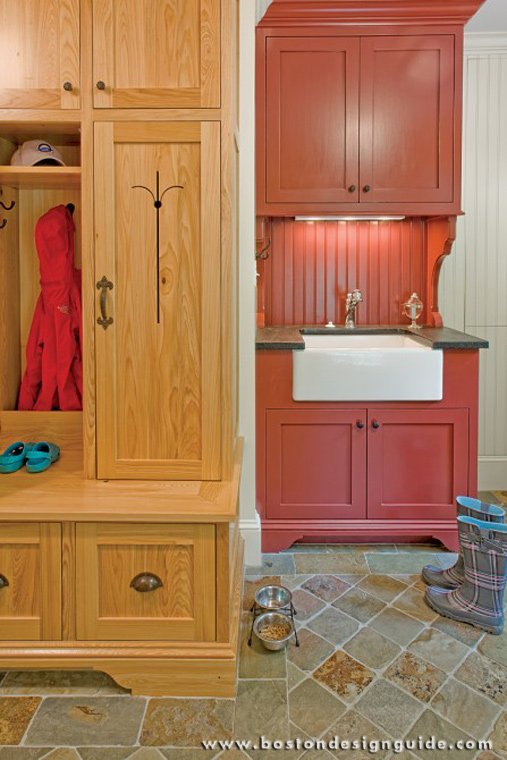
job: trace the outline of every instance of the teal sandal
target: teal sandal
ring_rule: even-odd
[[[29,452],[34,448],[34,443],[29,443],[17,442],[10,445],[0,456],[0,473],[6,474],[15,472],[21,469],[24,465],[27,459]]]
[[[27,455],[26,462],[26,470],[30,473],[38,473],[47,470],[55,462],[60,458],[60,449],[57,445],[45,442],[38,442],[30,450]]]

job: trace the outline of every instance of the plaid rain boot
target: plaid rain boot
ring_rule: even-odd
[[[426,590],[425,598],[430,607],[441,615],[457,621],[468,623],[496,636],[502,633],[505,621],[503,602],[507,578],[507,525],[498,525],[468,517],[458,517],[458,526],[463,557],[465,578],[463,584],[455,590],[447,590],[433,586]]]
[[[501,507],[484,502],[474,498],[459,496],[456,500],[458,516],[465,516],[488,522],[503,524],[505,521],[505,512]],[[443,569],[430,565],[424,567],[421,574],[422,579],[430,586],[438,586],[447,589],[455,589],[464,582],[464,566],[462,553],[460,552],[458,559],[454,566],[448,569]]]

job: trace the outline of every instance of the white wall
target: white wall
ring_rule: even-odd
[[[486,34],[466,34],[465,53],[464,153],[463,206],[466,216],[459,221],[457,241],[453,252],[443,265],[440,294],[444,324],[490,340],[490,349],[480,353],[479,488],[483,490],[507,489],[507,136],[507,33]]]
[[[256,9],[252,0],[240,0],[240,129],[239,158],[240,164],[239,201],[240,249],[239,278],[240,405],[239,414],[239,432],[245,439],[244,461],[240,497],[240,527],[245,540],[245,562],[254,566],[260,562],[260,545],[261,533],[260,522],[255,505],[255,317],[256,310],[255,243],[255,37]]]

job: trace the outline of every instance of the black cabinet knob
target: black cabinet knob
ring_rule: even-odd
[[[69,92],[73,90],[73,86],[71,82],[67,81],[65,83],[64,81],[63,88],[64,90]]]
[[[362,429],[364,428],[364,422],[362,420],[358,420],[356,423],[357,428]]]
[[[366,185],[363,188],[363,190],[365,193],[369,193],[371,191],[371,187],[370,185]]]
[[[380,425],[380,424],[377,420],[373,420],[372,423],[373,430],[374,429],[379,429]]]
[[[101,80],[99,80],[96,84],[97,89],[101,90],[105,90],[106,88],[106,83]]]
[[[352,193],[356,191],[356,186],[352,184],[353,185],[350,185],[348,189],[350,193]]]

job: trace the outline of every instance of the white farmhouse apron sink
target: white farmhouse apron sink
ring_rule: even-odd
[[[293,350],[293,398],[297,401],[438,401],[443,399],[443,352],[432,348],[407,335],[369,335],[365,334],[315,335],[304,335],[305,350]]]

